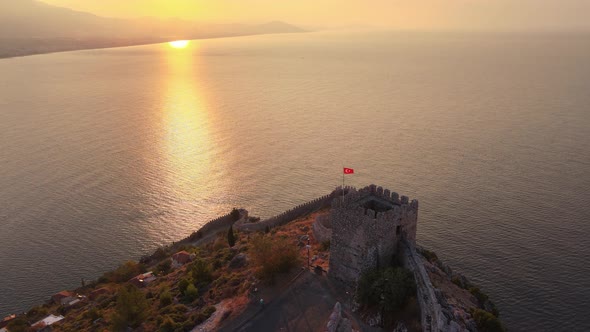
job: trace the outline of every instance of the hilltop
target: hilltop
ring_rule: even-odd
[[[246,210],[238,209],[207,224],[182,241],[156,250],[152,255],[143,257],[137,262],[130,261],[73,291],[63,291],[56,294],[45,304],[33,308],[21,316],[7,317],[9,332],[32,331],[117,331],[121,330],[146,331],[277,331],[285,330],[308,331],[429,331],[503,331],[498,311],[488,297],[467,279],[440,261],[436,254],[413,244],[412,233],[415,229],[417,202],[374,186],[357,190],[353,188],[338,189],[331,193],[266,220],[250,216]],[[376,257],[371,248],[371,224],[378,223],[389,224],[388,217],[394,222],[390,225],[400,242],[391,259],[375,268],[371,257]],[[349,273],[354,267],[355,261],[340,262],[341,258],[349,254],[343,245],[355,246],[363,238],[368,250],[358,247],[355,255],[364,256],[358,273]],[[354,223],[358,215],[365,230],[338,229],[339,219]],[[335,235],[340,232],[348,235],[345,245]],[[357,204],[366,205],[367,209],[356,209]],[[379,240],[386,234],[375,234]],[[353,278],[343,283],[341,278]]]

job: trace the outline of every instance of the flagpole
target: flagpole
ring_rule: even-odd
[[[342,166],[342,189],[341,187],[342,193],[342,204],[344,201],[344,189],[345,179],[344,166]]]

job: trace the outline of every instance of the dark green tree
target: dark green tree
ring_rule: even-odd
[[[139,326],[147,316],[149,305],[144,293],[136,287],[132,285],[126,285],[120,289],[117,298],[115,310],[113,317],[113,324],[114,330],[118,331],[125,330],[128,326],[135,328]]]
[[[33,331],[33,330],[29,325],[24,317],[20,317],[10,322],[7,326],[8,330],[12,332],[26,332]]]
[[[202,259],[196,259],[192,266],[191,273],[192,278],[195,285],[202,285],[200,286],[206,285],[211,282],[213,277],[210,265]]]
[[[231,212],[231,216],[233,220],[234,221],[238,221],[240,217],[240,213],[238,209],[237,208],[233,208]]]
[[[228,237],[228,243],[230,247],[232,247],[234,246],[236,242],[236,238],[234,232],[233,233],[233,228],[234,227],[230,226],[227,237]]]

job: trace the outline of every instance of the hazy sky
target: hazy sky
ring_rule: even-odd
[[[586,28],[590,27],[590,0],[140,0],[42,0],[47,3],[94,13],[101,16],[122,17],[141,17],[148,16],[162,18],[176,17],[207,22],[260,22],[272,20],[281,20],[296,24],[319,25],[339,25],[362,24],[412,29],[499,29],[557,29]]]

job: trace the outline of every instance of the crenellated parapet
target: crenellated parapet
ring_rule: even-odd
[[[334,198],[331,205],[330,216],[332,232],[331,243],[330,276],[336,279],[351,282],[356,282],[363,271],[372,268],[389,265],[402,239],[415,244],[418,209],[418,200],[411,200],[407,197],[375,185],[371,185],[357,190],[350,189],[344,196]]]

